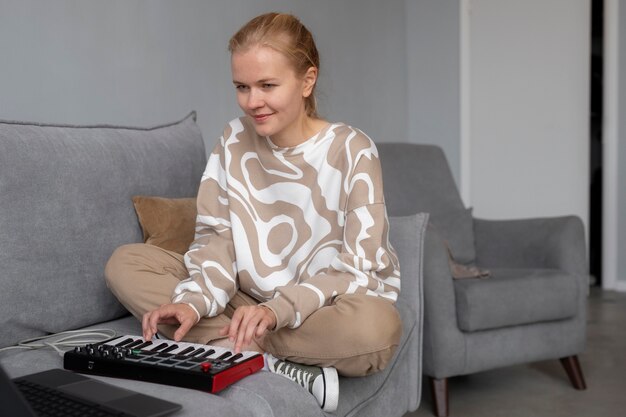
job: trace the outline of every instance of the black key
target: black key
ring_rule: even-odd
[[[120,342],[115,345],[116,347],[120,347],[125,345],[133,341],[133,339],[132,338],[128,338]]]
[[[228,359],[229,361],[234,362],[243,357],[243,354],[241,353],[239,353],[237,354],[232,357]]]
[[[168,344],[166,343],[161,343],[161,344],[157,346],[150,350],[152,352],[157,352],[164,348],[168,346]]]
[[[228,351],[226,352],[225,352],[216,359],[220,359],[219,360],[225,359],[231,356],[232,354],[232,353]]]
[[[162,353],[165,353],[170,352],[178,348],[179,346],[175,344],[174,344],[172,345],[171,345],[167,348],[163,350],[162,349]]]
[[[209,349],[208,351],[200,356],[201,358],[205,358],[215,353],[215,350],[213,349]]]
[[[152,341],[147,341],[135,347],[135,349],[142,349],[148,346],[152,345]]]
[[[131,349],[136,347],[137,346],[142,344],[143,342],[140,338],[132,343],[125,346],[123,347],[128,348],[130,348]]]
[[[179,355],[184,355],[188,354],[188,353],[193,351],[195,349],[192,347],[187,347],[187,348],[179,352],[176,353]]]
[[[188,356],[192,356],[192,357],[200,354],[204,352],[204,349],[202,348],[198,348],[198,349],[190,353]]]

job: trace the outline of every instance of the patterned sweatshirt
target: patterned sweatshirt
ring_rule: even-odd
[[[195,239],[184,258],[190,277],[177,284],[171,302],[190,304],[201,317],[214,317],[222,312],[231,298],[239,289],[261,302],[275,313],[277,320],[276,330],[283,327],[296,328],[311,314],[343,294],[358,293],[383,297],[394,302],[400,289],[400,274],[397,256],[388,239],[388,221],[384,202],[381,169],[375,144],[361,131],[341,123],[329,124],[317,134],[303,143],[291,148],[278,148],[269,138],[257,135],[250,121],[241,117],[230,122],[210,156],[198,192],[198,210]]]

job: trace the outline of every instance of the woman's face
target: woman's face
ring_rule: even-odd
[[[305,110],[305,98],[310,95],[318,72],[312,67],[304,77],[298,77],[288,59],[281,53],[269,47],[254,46],[246,50],[234,52],[231,58],[231,65],[233,81],[237,91],[237,98],[239,106],[252,121],[258,134],[262,136],[269,136],[277,146],[292,146],[306,139],[303,135],[303,125],[307,118]]]

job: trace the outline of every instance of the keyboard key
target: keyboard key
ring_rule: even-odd
[[[160,352],[164,353],[170,352],[176,350],[179,346],[175,344],[171,345],[165,349]]]
[[[193,351],[194,351],[194,347],[189,346],[182,350],[178,352],[175,352],[179,355],[185,355]]]
[[[121,347],[134,341],[133,340],[132,338],[127,338],[125,339],[124,339],[118,343],[113,346],[120,347]],[[115,343],[115,341],[112,341],[112,343]]]
[[[218,359],[222,360],[227,358],[233,354],[229,351],[228,351],[226,352],[225,352],[216,359]]]

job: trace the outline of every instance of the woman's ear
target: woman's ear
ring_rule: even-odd
[[[302,94],[305,98],[310,96],[316,83],[317,78],[318,70],[317,68],[312,66],[308,68],[303,78],[304,83],[303,88],[303,92]]]

